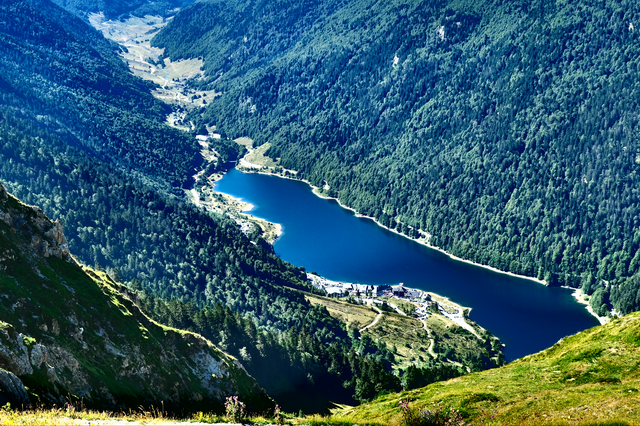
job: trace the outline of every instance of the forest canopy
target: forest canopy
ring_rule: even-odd
[[[270,142],[268,154],[318,187],[326,180],[331,188],[329,195],[391,227],[414,237],[419,229],[432,235],[431,243],[455,255],[510,272],[536,277],[552,285],[579,287],[589,294],[595,311],[604,315],[612,309],[623,314],[640,309],[640,221],[639,212],[640,50],[640,4],[629,0],[533,1],[470,0],[425,2],[416,0],[324,0],[320,2],[265,2],[201,1],[186,8],[151,41],[173,59],[204,56],[207,79],[192,84],[224,93],[193,119],[216,127],[231,137],[249,136],[259,144]]]

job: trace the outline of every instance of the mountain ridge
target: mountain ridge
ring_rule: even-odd
[[[165,404],[166,410],[182,410],[188,407],[222,411],[222,403],[227,395],[239,394],[257,410],[263,410],[273,406],[271,400],[237,360],[229,356],[199,335],[163,326],[149,319],[130,298],[131,293],[104,273],[79,265],[69,252],[60,221],[51,222],[39,208],[21,204],[0,185],[0,247],[2,251],[0,270],[3,303],[1,307],[0,359],[4,379],[2,393],[10,402],[29,405],[19,387],[22,381],[28,389],[31,403],[46,404],[82,403],[88,407],[111,409]],[[10,381],[16,385],[17,390],[10,387]]]

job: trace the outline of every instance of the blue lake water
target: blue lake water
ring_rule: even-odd
[[[407,286],[443,295],[464,306],[472,308],[470,318],[499,337],[506,346],[505,355],[508,361],[545,349],[563,337],[599,324],[597,320],[588,313],[583,305],[578,304],[567,289],[549,288],[530,280],[513,277],[452,259],[440,252],[429,248],[382,228],[369,219],[356,217],[350,210],[344,209],[334,200],[321,199],[313,194],[309,185],[302,182],[258,174],[241,173],[233,169],[218,182],[216,190],[244,200],[255,206],[251,214],[282,225],[284,232],[274,245],[275,251],[282,259],[333,280],[369,284],[397,284],[402,282]]]

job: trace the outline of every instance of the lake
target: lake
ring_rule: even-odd
[[[217,183],[216,190],[239,198],[255,206],[251,214],[282,225],[283,233],[274,246],[276,252],[282,259],[332,280],[376,285],[383,284],[396,285],[401,282],[406,286],[440,294],[463,306],[472,308],[470,318],[499,337],[505,345],[505,356],[508,361],[548,348],[563,337],[599,324],[571,295],[571,289],[549,288],[536,282],[511,276],[452,259],[444,254],[382,228],[369,219],[356,217],[355,213],[342,207],[334,200],[322,199],[313,194],[310,186],[303,182],[253,173],[243,173],[233,169]]]

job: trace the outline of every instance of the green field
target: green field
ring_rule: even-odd
[[[368,335],[376,341],[384,341],[388,347],[394,349],[395,361],[394,369],[404,369],[411,364],[418,366],[429,360],[438,360],[461,366],[472,367],[465,361],[467,354],[480,352],[485,350],[485,340],[479,339],[447,318],[438,314],[429,316],[426,321],[426,330],[424,324],[421,320],[396,313],[384,311],[378,322],[361,333]],[[360,330],[374,321],[378,314],[371,306],[353,304],[332,298],[306,294],[306,298],[313,304],[319,304],[325,306],[331,316],[345,323],[348,329]],[[392,299],[392,303],[410,303]],[[482,328],[477,329],[482,333]]]
[[[398,400],[409,398],[414,406],[431,406],[435,403],[460,410],[468,424],[522,425],[545,424],[640,424],[640,313],[634,313],[603,326],[596,327],[565,339],[545,351],[517,360],[501,368],[471,374],[408,392],[384,396],[369,404],[343,409],[334,414],[335,419],[346,418],[362,424],[374,419],[385,424],[401,424],[401,416]]]

